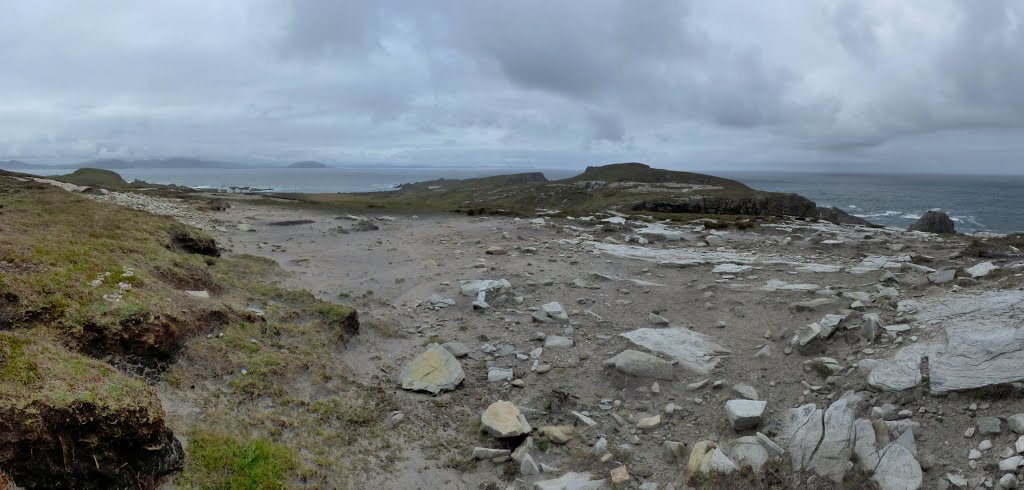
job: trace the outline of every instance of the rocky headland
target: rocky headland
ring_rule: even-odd
[[[278,195],[214,195],[166,189],[104,188],[19,175],[0,175],[0,380],[0,474],[25,487],[472,488],[880,488],[1016,488],[1024,458],[1024,262],[1024,236],[948,233],[940,216],[925,217],[925,232],[878,227],[795,195],[760,192],[728,179],[623,164],[589,168],[578,177],[552,182],[537,174],[409,184],[386,194]]]

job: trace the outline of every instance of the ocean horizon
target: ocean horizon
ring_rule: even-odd
[[[765,171],[710,171],[705,173],[737,180],[753,188],[766,191],[797,193],[814,201],[821,207],[837,207],[851,214],[881,225],[906,228],[925,212],[938,209],[947,213],[956,224],[958,231],[966,233],[977,232],[1011,233],[1024,231],[1024,213],[1013,211],[1024,208],[1024,175],[908,174],[848,173]],[[120,169],[114,170],[128,181],[139,180],[157,184],[173,184],[202,189],[255,188],[275,192],[315,193],[388,191],[400,184],[445,178],[459,179],[525,172],[542,172],[551,181],[578,175],[583,169],[468,167],[445,167],[402,167],[348,168],[338,167],[303,169],[272,167],[223,169],[166,168]],[[44,174],[40,169],[11,169],[27,173]],[[68,169],[55,169],[54,173],[72,171]]]

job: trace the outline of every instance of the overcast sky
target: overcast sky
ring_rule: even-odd
[[[244,162],[286,162],[311,159],[334,163],[505,164],[570,167],[619,161],[641,161],[664,167],[703,169],[814,169],[1024,172],[1024,2],[1012,0],[824,0],[820,1],[542,0],[339,1],[335,0],[89,0],[43,1],[0,0],[0,157],[54,164],[92,159],[185,156]]]

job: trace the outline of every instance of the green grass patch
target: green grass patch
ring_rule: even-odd
[[[288,488],[288,477],[296,465],[296,457],[294,451],[284,446],[262,438],[244,439],[220,434],[200,432],[192,435],[188,443],[185,469],[178,481],[186,487],[216,490],[274,490]]]

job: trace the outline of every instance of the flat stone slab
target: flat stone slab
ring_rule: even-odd
[[[929,364],[931,392],[937,394],[973,389],[988,386],[1016,382],[1024,380],[1024,327],[982,327],[958,326],[946,328],[946,344],[944,349],[930,357]]]
[[[680,327],[668,328],[642,328],[620,334],[634,343],[650,350],[662,353],[671,357],[685,368],[696,373],[704,375],[709,374],[717,365],[721,357],[732,352],[717,343],[709,336]]]
[[[461,294],[467,296],[475,296],[481,291],[488,291],[512,288],[509,281],[505,279],[501,279],[499,280],[459,280],[460,292]]]
[[[900,350],[897,357],[909,352],[929,357],[930,391],[937,394],[974,389],[993,385],[1024,381],[1024,291],[991,291],[974,294],[968,293],[950,294],[924,299],[899,301],[897,311],[915,316],[914,327],[923,330],[942,328],[946,336],[944,342],[907,346]]]
[[[536,482],[533,486],[534,490],[602,490],[610,488],[606,480],[591,480],[591,474],[588,472],[581,473],[569,472],[556,479],[546,480]]]
[[[920,385],[922,381],[920,369],[921,358],[914,356],[908,356],[903,358],[881,362],[870,371],[867,381],[870,386],[876,389],[887,392],[898,392],[912,389]]]

